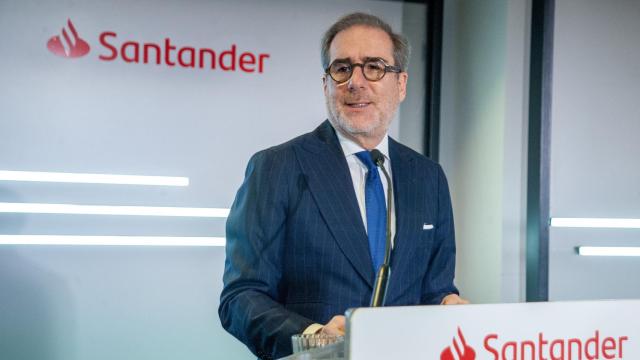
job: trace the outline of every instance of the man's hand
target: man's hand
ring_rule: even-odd
[[[333,317],[330,321],[321,328],[318,333],[328,335],[340,335],[340,336],[345,334],[345,316],[341,315],[338,315]]]
[[[443,298],[441,305],[458,305],[469,304],[469,301],[464,299],[460,297],[456,294],[449,294]]]
[[[321,334],[330,335],[345,335],[345,316],[341,315],[337,315],[332,318],[329,322],[320,328],[317,333]],[[470,302],[460,297],[456,294],[449,294],[443,298],[442,305],[455,305],[468,304]]]

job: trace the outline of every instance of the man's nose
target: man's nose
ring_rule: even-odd
[[[349,89],[353,89],[362,88],[365,86],[368,81],[364,76],[364,70],[362,66],[354,66],[352,75],[347,84]]]

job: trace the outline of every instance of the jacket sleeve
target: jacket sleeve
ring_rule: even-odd
[[[244,181],[237,194],[226,223],[226,256],[223,280],[224,285],[218,310],[221,322],[224,328],[243,343],[255,354],[262,359],[269,359],[282,357],[291,354],[291,336],[304,331],[313,321],[286,309],[283,305],[286,288],[283,283],[283,252],[285,244],[288,206],[288,183],[295,160],[292,152],[270,150],[266,150],[253,156],[247,167]]]
[[[460,294],[454,284],[455,262],[456,253],[453,216],[450,195],[447,181],[442,169],[438,164],[436,187],[438,203],[437,212],[437,222],[435,228],[434,242],[429,260],[429,264],[423,282],[423,289],[421,302],[424,304],[440,304],[445,296],[452,293]]]

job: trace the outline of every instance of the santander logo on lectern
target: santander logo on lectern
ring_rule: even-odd
[[[481,354],[477,355],[476,351],[467,342],[459,326],[456,335],[453,340],[452,346],[448,346],[441,352],[440,360],[475,360],[477,356],[481,358],[490,358],[494,360],[574,360],[625,359],[625,350],[629,345],[630,337],[625,335],[612,336],[603,334],[599,329],[594,330],[593,335],[585,338],[577,337],[551,337],[543,331],[538,332],[533,338],[525,339],[510,339],[495,333],[486,334],[482,342],[482,346],[479,350]]]
[[[457,337],[453,339],[453,344],[454,352],[450,346],[443,350],[440,356],[440,360],[476,360],[476,355],[475,350],[467,344],[463,334],[459,326],[458,328]]]
[[[84,56],[89,53],[90,47],[88,43],[78,35],[78,33],[74,25],[70,19],[68,19],[67,24],[69,32],[67,32],[67,28],[63,26],[61,35],[55,35],[51,37],[47,43],[47,48],[56,55],[68,58],[76,58]]]
[[[222,50],[205,47],[196,47],[189,45],[178,45],[171,37],[166,37],[161,41],[143,41],[131,39],[123,39],[114,31],[103,31],[98,36],[97,59],[104,62],[111,62],[116,61],[132,64],[178,68],[210,70],[221,70],[227,72],[239,72],[261,74],[265,71],[270,54],[241,50],[240,46],[232,44]],[[60,34],[52,36],[47,43],[47,47],[52,53],[65,58],[77,58],[87,55],[91,48],[88,42],[81,38],[72,21],[68,19]]]

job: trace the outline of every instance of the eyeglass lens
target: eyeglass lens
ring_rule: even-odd
[[[386,65],[382,60],[376,59],[368,60],[362,64],[353,64],[347,61],[340,61],[332,63],[329,69],[329,74],[335,82],[341,83],[348,81],[352,75],[355,67],[359,66],[361,67],[365,78],[370,81],[377,81],[384,77],[386,70]]]

